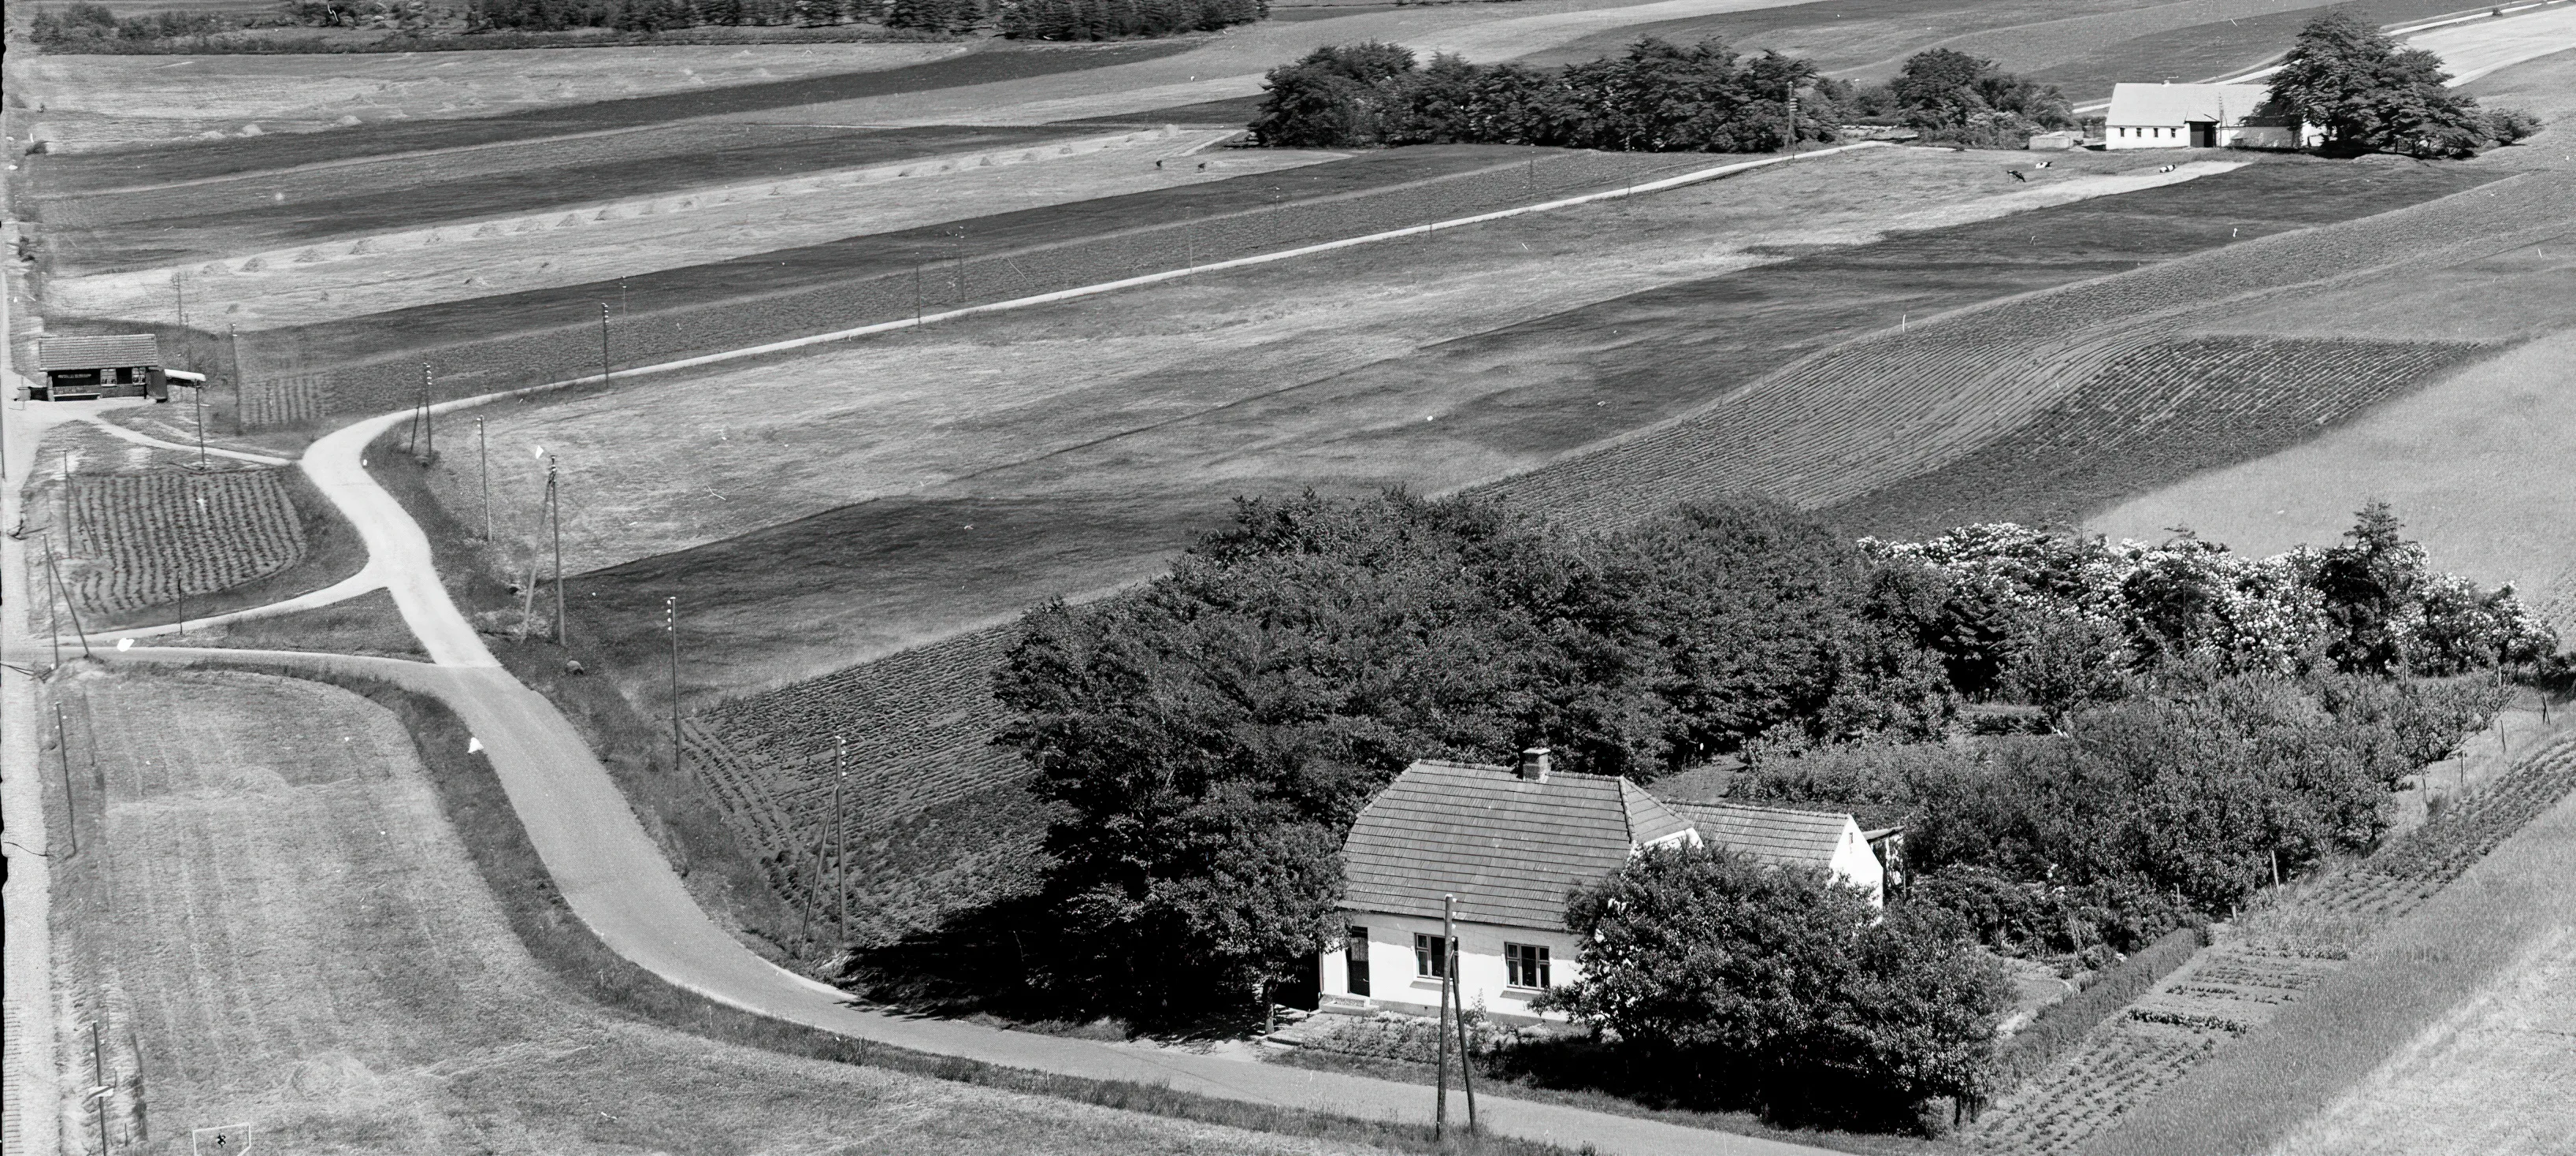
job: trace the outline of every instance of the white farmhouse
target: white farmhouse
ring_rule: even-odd
[[[1553,773],[1548,751],[1534,748],[1513,768],[1426,760],[1412,764],[1362,811],[1345,842],[1344,942],[1321,959],[1321,994],[1326,1011],[1377,1009],[1432,1015],[1438,1010],[1445,961],[1439,947],[1445,897],[1454,896],[1461,1000],[1505,1021],[1565,1018],[1530,1006],[1539,993],[1574,979],[1577,940],[1564,924],[1569,894],[1614,873],[1648,847],[1714,843],[1766,863],[1823,866],[1879,896],[1883,885],[1882,867],[1851,816],[1712,804],[1667,804],[1625,778]]]
[[[2322,136],[2304,124],[2292,121],[2271,99],[2268,86],[2260,84],[2173,84],[2117,83],[2105,122],[2104,146],[2109,149],[2229,147],[2291,149],[2316,142]]]

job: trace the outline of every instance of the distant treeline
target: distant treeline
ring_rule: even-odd
[[[1629,151],[1766,152],[1800,141],[1832,141],[1840,124],[1859,117],[1913,127],[1937,139],[2018,146],[2031,130],[2075,123],[2059,92],[1997,71],[1991,62],[1944,49],[1911,57],[1895,82],[1862,89],[1821,76],[1812,62],[1767,51],[1748,58],[1715,38],[1684,46],[1647,36],[1619,55],[1549,70],[1510,63],[1479,65],[1443,54],[1422,67],[1410,49],[1378,42],[1324,48],[1267,74],[1265,102],[1250,126],[1260,143],[1283,147],[1359,147],[1446,143],[1492,143]]]
[[[1269,0],[1000,0],[993,8],[994,25],[1005,37],[1060,41],[1162,36],[1195,31],[1211,31],[1268,17]]]
[[[412,51],[466,35],[476,38],[458,47],[533,47],[494,34],[545,34],[592,30],[638,35],[713,28],[835,28],[862,24],[902,33],[947,35],[991,27],[1006,37],[1058,41],[1164,36],[1257,21],[1268,16],[1268,0],[464,0],[456,4],[426,0],[287,0],[269,13],[162,11],[120,18],[102,5],[83,3],[38,12],[29,25],[29,39],[51,52],[110,53],[169,51],[333,51],[353,48],[346,38],[226,35],[256,30],[315,29],[380,29],[390,34],[384,45]]]

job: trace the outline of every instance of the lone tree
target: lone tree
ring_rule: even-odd
[[[2438,56],[2426,50],[2402,48],[2378,29],[2342,13],[2330,13],[2306,25],[2271,84],[2271,94],[2291,114],[2324,130],[2326,152],[2350,155],[2373,152],[2396,152],[2421,157],[2457,157],[2472,154],[2478,145],[2500,135],[2473,98],[2449,90]]]

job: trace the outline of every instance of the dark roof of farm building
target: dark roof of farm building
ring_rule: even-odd
[[[1476,923],[1561,930],[1569,893],[1616,871],[1641,847],[1688,834],[1691,827],[1681,816],[1626,779],[1561,773],[1525,780],[1509,768],[1424,760],[1409,767],[1362,811],[1345,842],[1345,908],[1433,918],[1442,915],[1444,894],[1459,896],[1459,918]]]
[[[158,366],[161,360],[156,337],[150,334],[45,338],[38,342],[38,363],[41,371]]]
[[[1816,812],[1722,803],[1674,802],[1668,805],[1697,829],[1704,841],[1767,864],[1828,867],[1854,817],[1846,813]]]

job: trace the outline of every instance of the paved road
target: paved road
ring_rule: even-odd
[[[1413,1085],[1270,1065],[1226,1056],[1008,1032],[960,1022],[899,1016],[849,1006],[838,990],[776,967],[722,930],[692,898],[580,734],[550,703],[500,666],[438,580],[426,535],[362,466],[365,446],[408,411],[364,420],[313,443],[301,466],[359,530],[371,554],[366,571],[384,582],[432,662],[297,652],[148,647],[100,651],[131,662],[252,661],[370,675],[437,697],[456,711],[483,745],[507,796],[568,906],[612,950],[673,984],[736,1008],[861,1038],[999,1064],[1088,1077],[1136,1080],[1214,1096],[1427,1124],[1433,1103],[1427,1089]],[[1821,1149],[1548,1104],[1484,1097],[1483,1123],[1493,1131],[1629,1156],[1819,1156]]]

